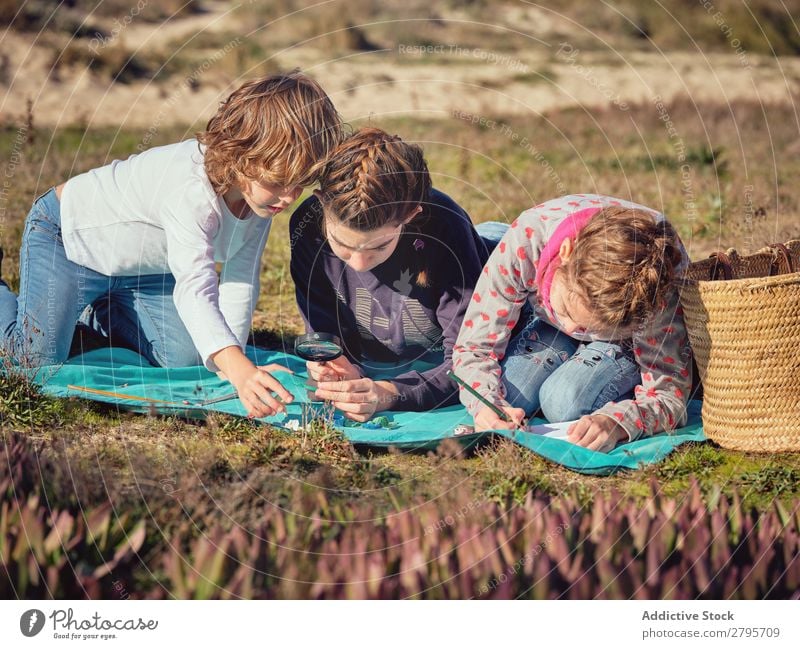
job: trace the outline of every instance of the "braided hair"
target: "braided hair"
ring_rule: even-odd
[[[417,206],[422,206],[422,212],[414,218],[414,224],[407,224],[406,231],[416,231],[426,215],[431,188],[430,174],[420,146],[404,142],[401,138],[374,127],[366,127],[358,130],[344,140],[331,154],[320,181],[320,197],[324,215],[347,227],[363,233],[403,223]],[[417,284],[425,286],[427,281],[423,263],[418,261],[415,269]],[[325,217],[320,224],[324,233]]]

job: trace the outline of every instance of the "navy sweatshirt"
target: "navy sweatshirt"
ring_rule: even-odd
[[[308,332],[334,333],[342,339],[345,354],[350,361],[362,366],[372,361],[397,363],[398,373],[391,381],[400,393],[396,409],[420,411],[459,403],[457,386],[446,374],[452,365],[452,351],[476,283],[488,256],[484,242],[475,230],[467,213],[444,193],[432,189],[429,200],[418,217],[404,228],[396,249],[388,260],[368,272],[356,272],[335,255],[321,232],[322,210],[318,199],[312,195],[297,208],[290,220],[291,273],[296,289],[296,298]],[[443,363],[422,373],[411,369],[411,362],[430,356],[429,352],[443,353]],[[416,280],[420,269],[426,269],[427,286],[419,286]]]

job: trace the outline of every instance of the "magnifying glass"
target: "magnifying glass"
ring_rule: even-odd
[[[296,338],[295,343],[295,354],[305,360],[314,362],[323,363],[334,360],[343,354],[342,344],[340,338],[333,334],[321,333],[316,332],[303,335]]]

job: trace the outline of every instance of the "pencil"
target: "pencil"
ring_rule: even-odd
[[[234,392],[219,396],[218,397],[205,400],[196,403],[195,405],[200,406],[205,406],[214,404],[219,403],[233,399],[238,397],[238,392],[234,391]]]
[[[206,406],[215,404],[234,399],[238,397],[238,393],[236,391],[213,398],[197,402],[193,405],[200,406]],[[275,396],[276,400],[281,403],[284,403],[282,399],[278,396]]]
[[[452,379],[480,401],[482,403],[489,408],[502,420],[506,422],[513,423],[513,420],[504,412],[495,405],[489,401],[461,379],[451,370],[446,373]]]

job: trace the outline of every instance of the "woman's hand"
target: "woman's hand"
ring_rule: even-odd
[[[355,380],[361,378],[361,374],[358,367],[352,363],[343,355],[332,361],[320,362],[308,361],[306,364],[309,377],[309,386],[318,382],[344,381]],[[313,388],[306,391],[309,399],[310,400],[319,400]]]
[[[285,405],[292,402],[293,396],[270,372],[283,371],[292,373],[290,369],[278,364],[271,364],[266,366],[253,366],[252,370],[244,372],[232,382],[237,390],[240,400],[248,412],[248,417],[264,417],[271,416],[279,412],[286,413]]]
[[[628,434],[614,419],[605,415],[585,415],[569,428],[567,432],[567,440],[590,450],[606,452],[614,449],[619,442],[628,440]]]
[[[358,367],[352,363],[343,355],[331,361],[321,362],[316,362],[310,361],[306,363],[309,378],[316,381],[354,380],[362,377]]]
[[[496,406],[502,411],[513,421],[503,421],[490,407],[485,407],[480,410],[474,418],[474,426],[476,432],[488,430],[513,430],[521,427],[526,415],[524,409],[508,406]]]
[[[369,378],[359,378],[350,380],[312,381],[316,388],[313,393],[316,398],[327,400],[332,402],[334,406],[352,420],[363,422],[370,420],[377,411],[390,409],[398,395],[397,391],[391,383],[386,381],[374,381]]]

